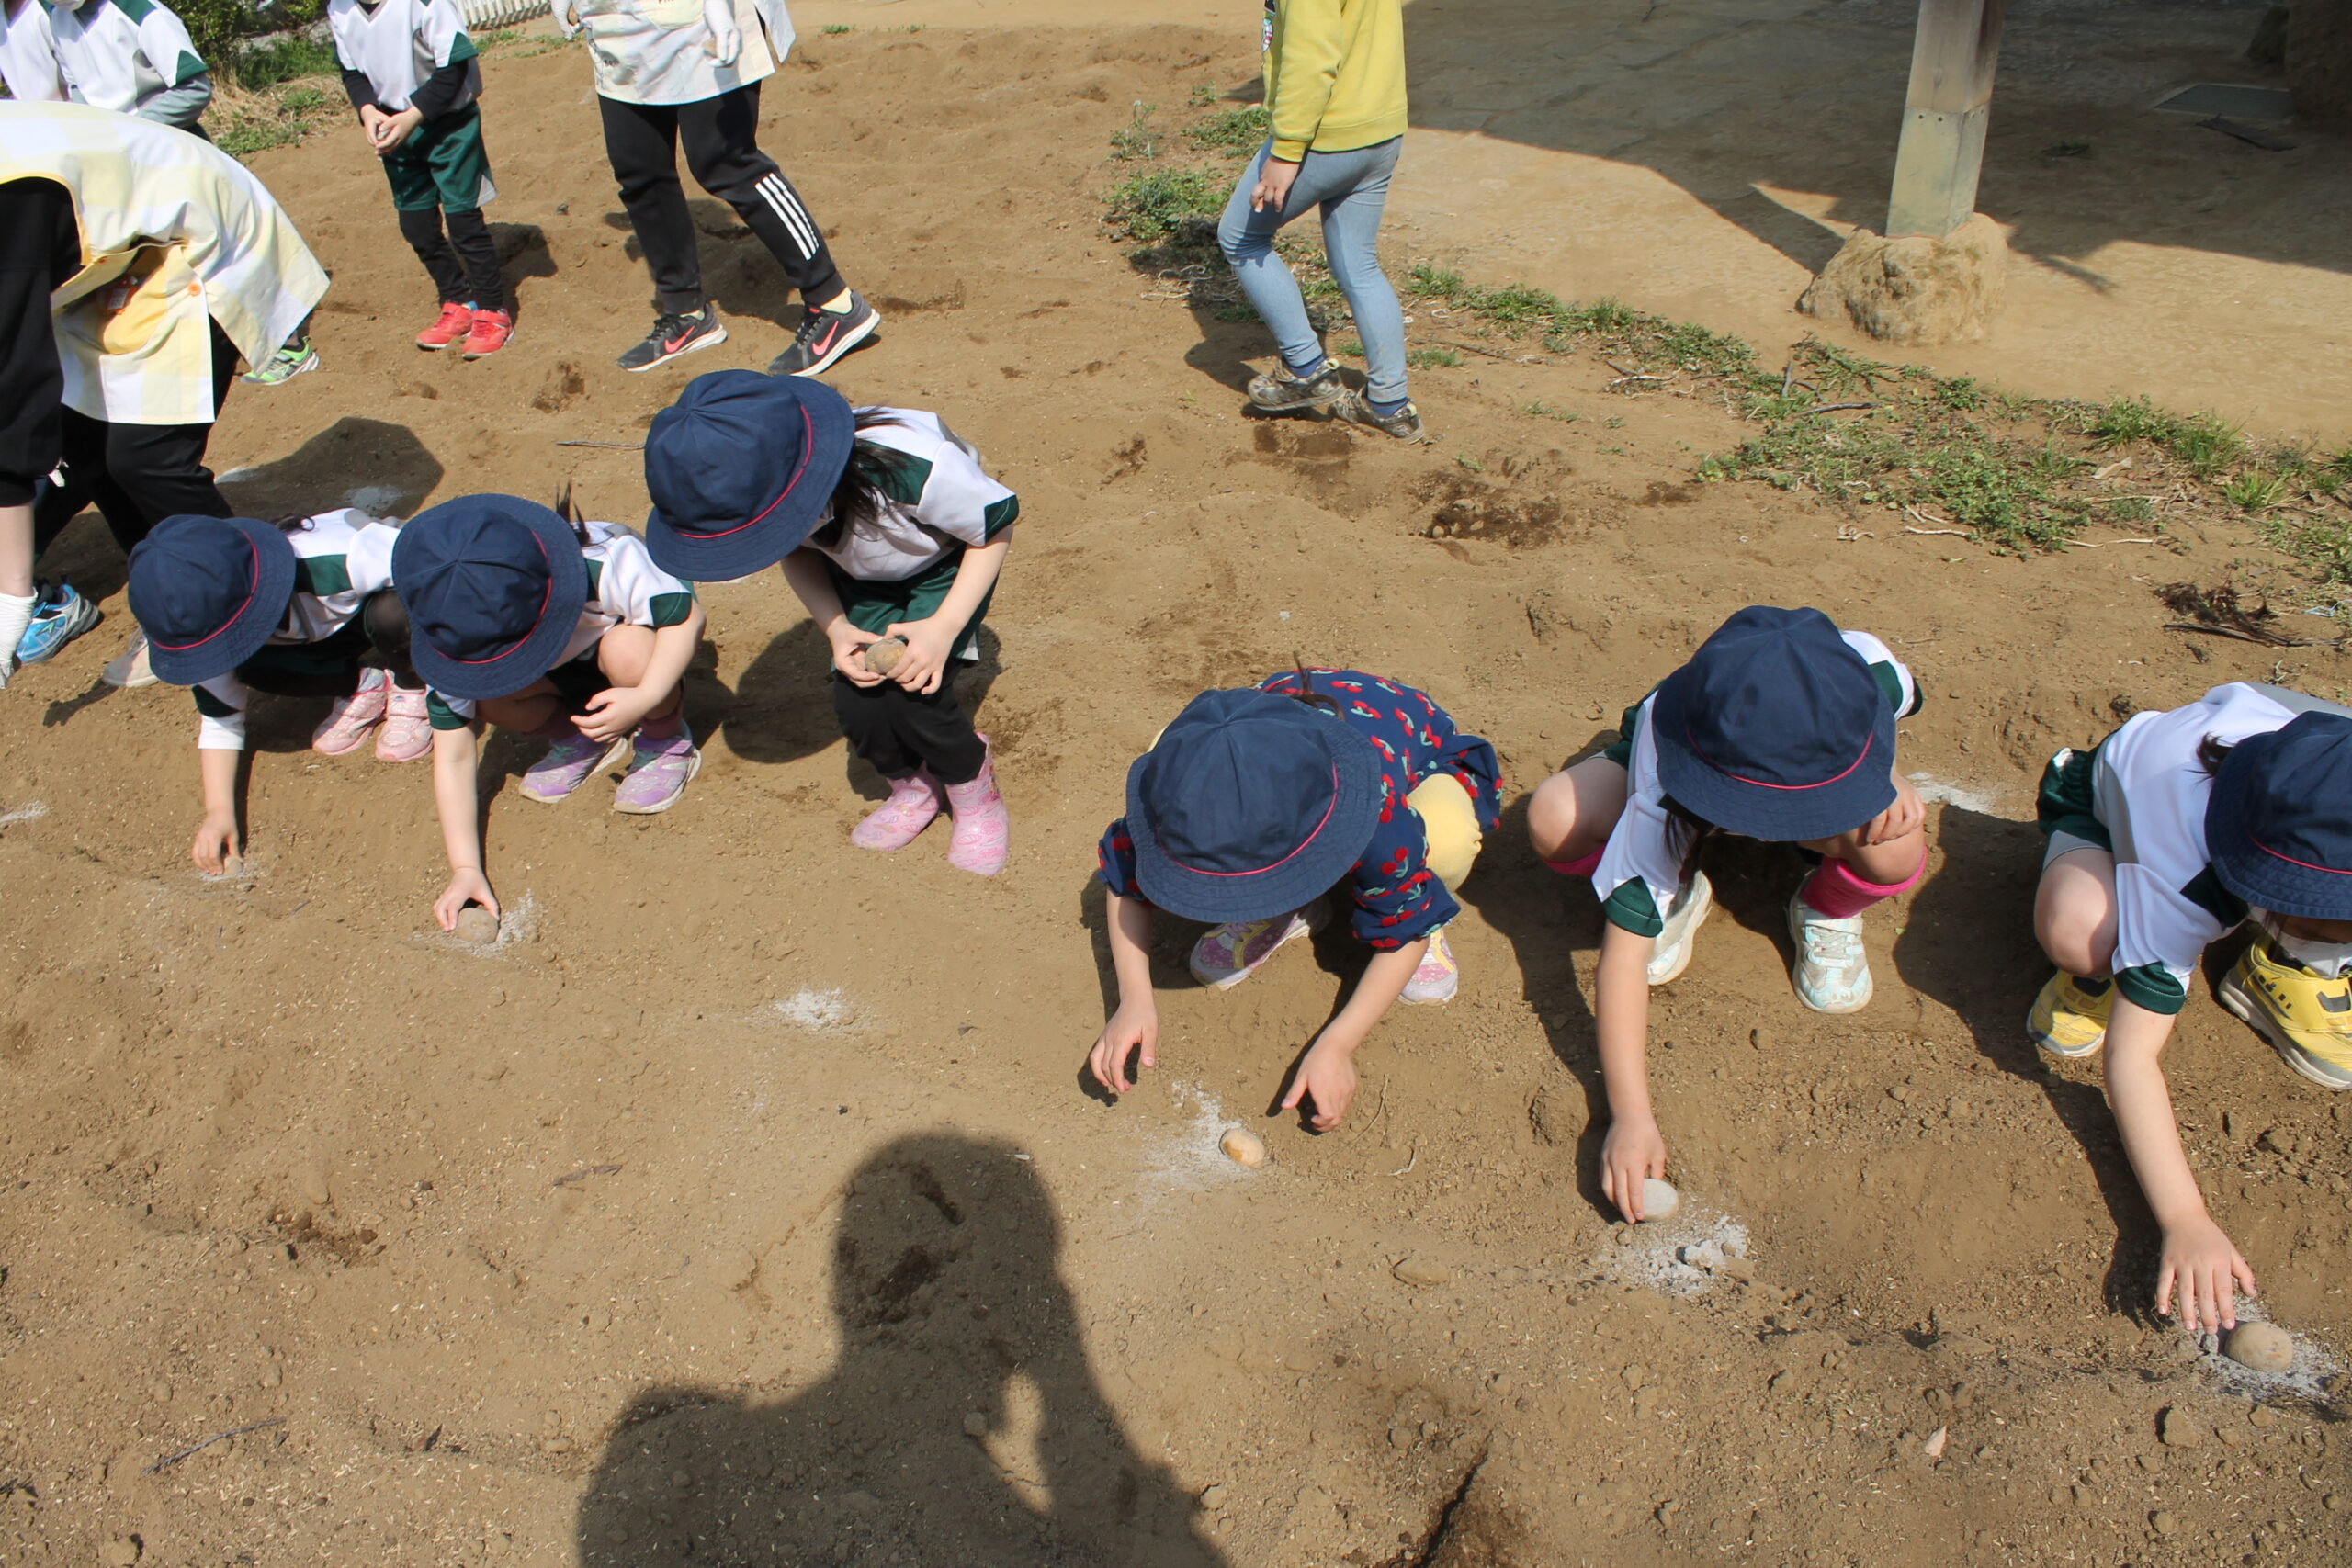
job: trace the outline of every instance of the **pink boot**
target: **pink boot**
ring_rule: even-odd
[[[905,778],[892,780],[889,799],[861,821],[850,835],[853,845],[875,851],[896,851],[908,846],[936,817],[944,807],[940,786],[925,769]]]
[[[983,736],[984,760],[980,773],[967,784],[944,785],[944,793],[954,821],[948,861],[952,866],[982,875],[995,875],[1005,864],[1009,840],[1009,815],[993,776],[992,750],[987,748],[987,737]]]

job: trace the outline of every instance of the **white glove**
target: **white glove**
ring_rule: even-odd
[[[552,15],[566,40],[577,37],[582,26],[577,0],[552,0],[551,6]]]
[[[0,593],[0,690],[6,690],[8,677],[17,668],[16,653],[18,644],[28,626],[38,602],[38,594],[21,597]]]
[[[721,67],[730,67],[736,63],[741,50],[741,38],[736,23],[731,0],[704,0],[703,15],[705,23],[711,36],[707,45]]]

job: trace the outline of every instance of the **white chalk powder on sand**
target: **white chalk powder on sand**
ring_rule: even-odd
[[[823,988],[805,987],[770,1005],[775,1015],[792,1027],[817,1033],[833,1032],[848,1028],[855,1015],[855,1010],[840,987]]]
[[[1272,1173],[1269,1168],[1248,1168],[1238,1164],[1224,1153],[1220,1144],[1227,1130],[1238,1124],[1212,1095],[1195,1083],[1171,1084],[1171,1099],[1190,1114],[1181,1125],[1159,1129],[1145,1142],[1136,1201],[1147,1208],[1157,1200],[1172,1194],[1203,1190],[1249,1179],[1265,1180]]]
[[[540,911],[534,897],[528,894],[503,907],[495,940],[488,942],[469,942],[453,932],[442,931],[435,925],[416,934],[418,939],[481,958],[503,958],[513,945],[537,941]]]
[[[1669,1296],[1687,1297],[1703,1294],[1724,1280],[1745,1272],[1750,1239],[1745,1225],[1731,1217],[1690,1204],[1687,1197],[1673,1217],[1615,1231],[1595,1254],[1591,1263],[1598,1277],[1614,1282],[1639,1286]]]
[[[1926,773],[1916,773],[1907,776],[1924,803],[1945,803],[1984,816],[2007,817],[1999,806],[2003,792],[1993,786],[1970,786],[1939,779]]]
[[[2192,1337],[2204,1368],[2227,1393],[2250,1399],[2293,1398],[2317,1403],[2328,1403],[2327,1379],[2343,1369],[2342,1364],[2322,1343],[2303,1334],[2290,1334],[2294,1343],[2294,1359],[2285,1371],[2268,1372],[2247,1367],[2229,1358],[2222,1349],[2222,1336],[2202,1333]],[[2238,1312],[2241,1321],[2267,1321],[2258,1303],[2241,1300]]]
[[[0,815],[0,827],[4,827],[41,818],[49,815],[50,807],[43,802],[35,799],[22,807]]]

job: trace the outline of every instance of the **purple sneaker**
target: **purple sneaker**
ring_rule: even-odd
[[[525,773],[518,789],[526,798],[550,805],[565,799],[628,743],[625,739],[601,743],[575,733],[551,742],[546,753]]]
[[[698,773],[701,759],[690,731],[682,728],[679,735],[650,743],[640,737],[635,744],[632,759],[616,793],[614,810],[628,814],[650,815],[666,811],[679,800],[688,782]]]

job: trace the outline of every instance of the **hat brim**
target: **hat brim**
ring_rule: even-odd
[[[1335,801],[1329,815],[1302,849],[1272,867],[1249,874],[1207,873],[1182,866],[1170,857],[1157,839],[1145,807],[1141,785],[1151,753],[1136,760],[1128,773],[1126,824],[1136,859],[1137,885],[1151,905],[1185,919],[1212,923],[1228,923],[1272,918],[1298,909],[1333,886],[1359,861],[1377,827],[1381,802],[1381,769],[1373,745],[1340,720],[1331,719],[1337,732],[1330,750],[1335,770]]]
[[[503,653],[481,660],[460,660],[441,653],[421,637],[412,637],[410,653],[415,674],[441,694],[469,701],[492,700],[519,693],[538,680],[559,662],[575,630],[587,596],[587,567],[577,537],[563,518],[553,510],[517,501],[513,507],[514,517],[526,525],[541,544],[550,569],[549,590],[537,624],[527,636]],[[401,547],[396,541],[393,553],[394,581],[401,580]]]
[[[1684,705],[1688,665],[1660,684],[1651,712],[1660,783],[1668,796],[1700,818],[1733,834],[1771,841],[1801,843],[1833,837],[1866,824],[1892,805],[1896,795],[1893,779],[1895,717],[1890,709],[1881,706],[1862,755],[1838,778],[1812,786],[1788,787],[1741,780],[1709,765],[1690,746]]]
[[[777,564],[804,543],[826,511],[836,484],[854,448],[855,421],[852,406],[837,390],[811,378],[799,390],[800,407],[808,423],[801,466],[784,491],[763,512],[720,534],[682,530],[658,505],[649,513],[645,539],[655,564],[671,574],[695,582],[728,581],[750,576]]]
[[[149,661],[155,675],[164,682],[191,686],[229,674],[261,650],[284,622],[297,576],[298,561],[295,550],[284,533],[272,524],[239,517],[221,519],[243,534],[253,545],[256,568],[254,588],[243,606],[229,623],[201,642],[175,649],[165,648],[149,633]]]
[[[2281,744],[2282,729],[2252,736],[2233,747],[2214,779],[2204,822],[2209,864],[2225,889],[2249,905],[2277,914],[2327,920],[2352,920],[2352,874],[2289,859],[2265,848],[2250,831],[2247,820],[2251,796],[2268,753]]]

